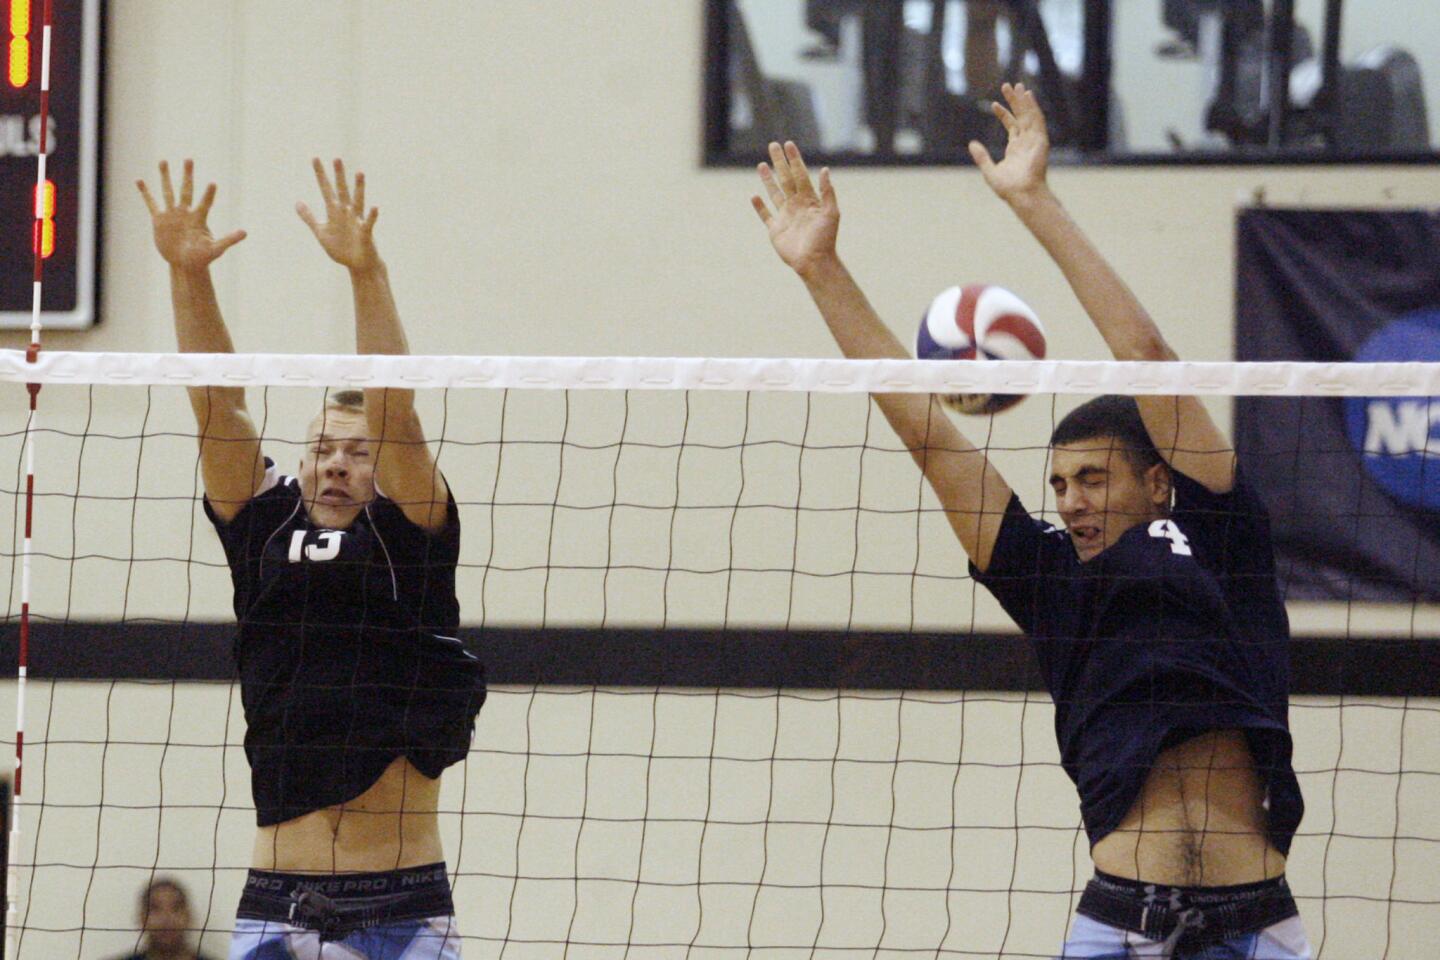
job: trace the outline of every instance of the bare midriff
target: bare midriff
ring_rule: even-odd
[[[1153,883],[1177,886],[1226,886],[1270,879],[1284,874],[1285,858],[1269,841],[1266,830],[1265,787],[1256,770],[1244,733],[1237,730],[1210,731],[1159,753],[1139,796],[1119,826],[1091,848],[1094,866],[1108,874]]]
[[[404,758],[396,758],[373,785],[356,799],[257,830],[252,861],[253,869],[293,873],[318,873],[322,874],[388,871],[442,862],[443,855],[438,826],[439,779],[428,778]]]

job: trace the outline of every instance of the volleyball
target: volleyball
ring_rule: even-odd
[[[971,284],[947,288],[935,297],[921,321],[916,340],[915,353],[918,359],[945,360],[1036,360],[1045,357],[1046,343],[1043,327],[1034,311],[1013,292],[992,284]],[[950,394],[939,397],[948,407],[965,414],[994,414],[1023,400],[1023,395],[976,394]]]

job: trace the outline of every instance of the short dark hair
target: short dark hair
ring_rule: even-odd
[[[1101,438],[1113,438],[1137,470],[1142,472],[1164,461],[1145,427],[1137,404],[1132,396],[1103,395],[1083,403],[1065,416],[1055,428],[1050,439],[1050,447]]]
[[[148,915],[150,908],[150,898],[158,890],[167,889],[173,892],[184,909],[189,909],[189,898],[186,891],[177,880],[167,876],[158,876],[142,890],[139,899],[140,914],[142,919]]]

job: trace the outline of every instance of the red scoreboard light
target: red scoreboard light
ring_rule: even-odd
[[[43,255],[42,324],[47,329],[89,328],[97,321],[98,214],[102,0],[52,0],[49,119],[46,135],[46,181],[37,194],[43,0],[0,0],[7,62],[6,78],[0,82],[0,328],[28,328],[32,317],[34,255],[37,245]]]

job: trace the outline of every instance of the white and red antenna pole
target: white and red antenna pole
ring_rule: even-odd
[[[23,760],[26,694],[29,646],[34,487],[35,435],[38,425],[37,403],[41,384],[31,382],[27,387],[29,398],[29,415],[25,436],[25,494],[24,533],[21,550],[21,606],[18,645],[15,757],[8,843],[5,959],[14,960],[18,955],[20,913],[18,863],[21,845],[21,815],[23,808]],[[51,40],[53,17],[52,0],[43,0],[37,176],[33,208],[32,245],[34,254],[31,335],[26,359],[31,363],[37,362],[40,349],[42,287],[46,221],[52,219],[47,208],[53,201],[53,194],[48,195],[46,170],[48,145]],[[29,6],[31,0],[12,0],[12,4],[21,3]]]

